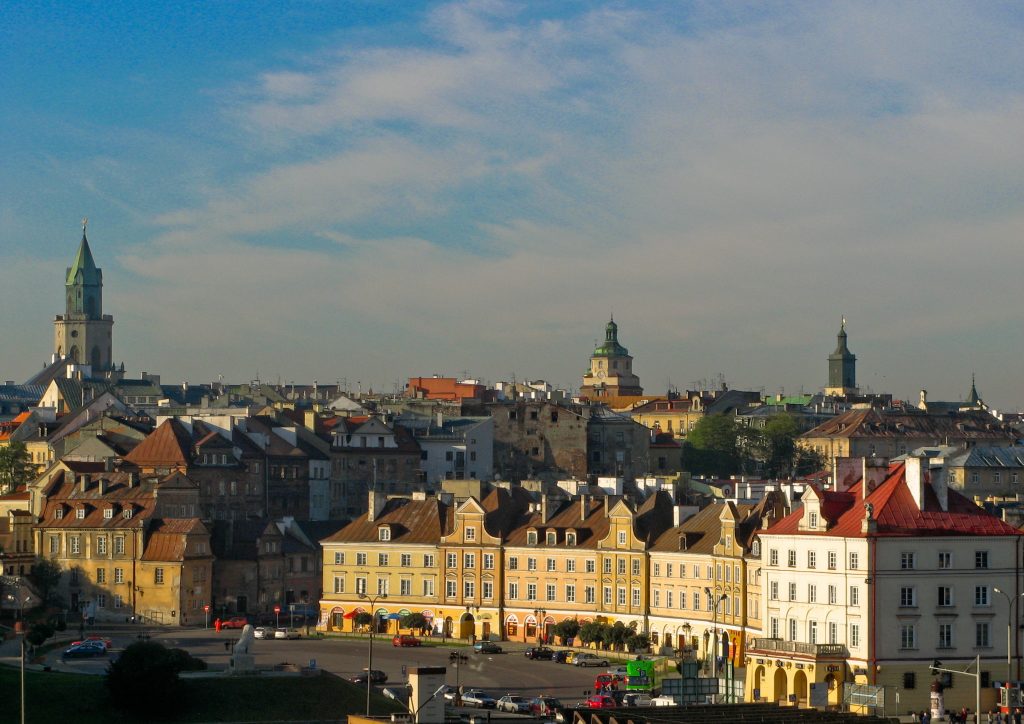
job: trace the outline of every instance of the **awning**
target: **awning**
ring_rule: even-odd
[[[400,613],[393,613],[382,617],[391,620],[399,620],[404,616]]]
[[[425,619],[432,619],[434,616],[434,612],[431,610],[425,610],[421,612]]]

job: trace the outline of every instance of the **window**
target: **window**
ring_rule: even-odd
[[[576,559],[567,559],[566,562],[566,573],[576,573]]]
[[[770,581],[770,600],[778,600],[778,581]]]
[[[859,554],[856,552],[851,552],[849,555],[849,569],[854,570],[859,569]]]
[[[334,565],[344,565],[345,561],[345,554],[342,552],[334,552]]]
[[[603,602],[605,606],[610,606],[612,603],[612,591],[610,586],[604,586],[603,589]]]
[[[641,604],[641,589],[635,586],[632,590],[632,607],[639,607]]]
[[[625,531],[620,531],[617,538],[618,541],[618,545],[626,545],[627,541],[627,535]]]
[[[789,641],[797,641],[797,629],[798,623],[796,619],[788,619],[789,625]]]
[[[345,593],[345,578],[341,576],[333,576],[333,590],[335,594]]]
[[[660,563],[654,563],[653,566],[653,575],[656,576],[660,576]]]
[[[475,553],[465,553],[463,557],[464,561],[463,567],[466,569],[475,569]]]
[[[556,597],[556,584],[546,584],[546,601],[554,601]]]
[[[916,568],[916,554],[912,552],[901,552],[900,567],[903,570],[911,570]]]
[[[838,643],[838,624],[835,622],[829,622],[828,639],[829,637],[828,643],[833,644]]]
[[[389,527],[385,526],[378,529],[378,541],[390,541],[391,537],[391,532]]]
[[[531,557],[527,559],[527,571],[537,571],[537,562],[535,558]]]
[[[387,567],[389,564],[389,554],[379,553],[378,556],[378,567]]]
[[[124,568],[114,567],[114,584],[124,584]]]
[[[60,547],[60,538],[57,534],[49,537],[49,550],[50,554],[58,554]]]
[[[778,618],[773,617],[770,621],[770,636],[773,638],[779,638],[779,622]]]
[[[947,623],[940,623],[938,626],[938,648],[943,649],[953,648],[953,624]]]
[[[975,606],[990,606],[989,590],[987,585],[975,586]]]
[[[433,568],[435,565],[435,559],[434,554],[425,554],[423,558],[423,566],[426,568]]]
[[[96,546],[96,550],[98,555],[107,555],[107,537],[102,535],[97,537]]]
[[[828,603],[833,605],[837,603],[837,587],[834,585],[828,585]]]
[[[797,584],[794,582],[790,582],[788,585],[788,601],[797,601]]]
[[[356,594],[366,594],[367,590],[367,579],[364,577],[358,577],[355,579],[356,589]]]
[[[518,557],[514,556],[508,557],[508,570],[513,571],[518,570]]]
[[[400,554],[400,567],[411,567],[411,554]]]
[[[916,607],[916,588],[912,586],[903,586],[900,590],[900,607]]]
[[[475,594],[475,581],[468,580],[464,582],[464,595],[463,593],[465,599],[470,599],[474,598]]]
[[[114,594],[113,599],[115,609],[120,609],[123,605],[123,599],[121,594]]]
[[[787,556],[787,563],[788,567],[795,567],[797,562],[796,550],[789,550]]]
[[[84,519],[85,517],[85,511],[84,507],[80,507],[76,509],[76,519]]]
[[[63,517],[64,512],[63,508],[57,507],[54,512],[54,517],[57,519],[62,519]]]
[[[829,570],[835,570],[837,566],[837,555],[835,551],[829,551],[827,555],[827,565]]]
[[[377,595],[386,595],[389,591],[388,578],[378,577],[377,582]]]
[[[97,594],[96,600],[98,608],[106,608],[106,594]]]
[[[527,531],[527,545],[537,545],[537,531]]]
[[[576,533],[572,532],[568,532],[566,535],[566,546],[576,546]]]
[[[486,570],[494,570],[494,554],[490,553],[484,553],[483,556],[483,568]]]
[[[536,584],[532,583],[527,583],[527,600],[533,601],[537,599],[537,588]]]
[[[849,590],[849,606],[859,606],[859,588],[856,586],[851,586]]]
[[[75,535],[73,536],[69,536],[69,552],[72,554],[79,554],[81,549],[81,541],[80,536]]]
[[[549,572],[554,572],[556,569],[556,560],[553,558],[548,558],[546,562],[546,570]]]
[[[904,672],[902,676],[902,683],[904,689],[912,689],[916,688],[916,676],[915,672]]]
[[[554,531],[548,531],[546,534],[546,544],[553,546],[557,544],[557,533]]]
[[[609,558],[604,558],[603,561],[603,571],[605,575],[610,575],[612,572],[612,560]]]
[[[617,587],[617,602],[619,606],[625,606],[627,597],[626,591],[626,587]]]
[[[400,595],[405,596],[410,596],[412,589],[412,583],[411,579],[404,578],[400,580]]]
[[[899,648],[918,648],[918,628],[912,624],[901,624],[899,628]]]
[[[509,598],[514,600],[518,599],[519,595],[519,586],[517,582],[509,582],[508,593]]]
[[[816,592],[816,585],[810,584],[808,586],[808,603],[817,603]]]
[[[778,549],[770,549],[769,554],[769,565],[774,566],[778,566]]]
[[[850,624],[850,643],[851,647],[859,647],[860,641],[860,624]]]
[[[446,567],[450,569],[457,568],[458,564],[458,554],[453,552],[449,552],[446,556]]]
[[[164,568],[160,567],[156,567],[154,573],[154,585],[164,585]]]
[[[816,568],[816,551],[808,551],[807,556],[807,564],[808,568],[812,569]]]
[[[700,610],[700,592],[694,591],[692,595],[692,602],[693,610],[697,611]]]
[[[952,568],[952,552],[938,552],[938,567],[941,569],[948,569]]]
[[[123,512],[123,518],[128,519],[132,518],[133,510],[130,508],[126,508]]]
[[[356,565],[360,567],[365,567],[367,564],[367,553],[356,553]]]
[[[665,604],[667,608],[672,608],[673,604],[673,591],[669,590],[665,592],[666,602]]]
[[[641,575],[641,559],[633,559],[631,566],[632,575],[637,576]]]
[[[949,586],[938,586],[937,605],[940,607],[948,607],[953,606],[953,589]]]
[[[96,572],[96,581],[98,584],[102,584],[106,583],[106,568],[98,568]]]
[[[465,529],[465,542],[472,542],[476,540],[476,528],[472,526],[467,526]]]
[[[457,597],[457,582],[453,580],[447,580],[445,593],[447,598],[451,599]]]
[[[617,572],[620,576],[626,574],[626,559],[619,559],[617,562]]]
[[[493,597],[493,582],[489,581],[484,581],[482,584],[482,595],[483,599],[487,600],[491,600]]]
[[[596,569],[596,561],[593,559],[587,559],[585,562],[585,571],[588,573],[595,573]]]
[[[113,551],[114,555],[124,555],[125,551],[125,539],[122,535],[114,538],[114,544]]]
[[[652,596],[653,596],[652,604],[655,608],[660,606],[660,590],[654,589]]]
[[[988,551],[975,551],[975,567],[979,569],[987,569],[989,566],[989,555]]]
[[[673,564],[671,563],[666,563],[666,577],[672,578],[673,574]]]
[[[596,595],[595,587],[591,586],[586,586],[584,590],[585,596],[585,603],[590,604],[594,604],[596,601]]]
[[[817,622],[812,620],[808,622],[808,642],[812,644],[817,644]]]
[[[991,647],[991,642],[990,634],[991,630],[991,624],[988,622],[976,622],[975,625],[976,638],[975,645],[977,647]]]

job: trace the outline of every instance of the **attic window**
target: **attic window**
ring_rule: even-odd
[[[476,540],[476,528],[473,526],[467,526],[465,529],[465,542],[471,542]]]
[[[383,526],[378,529],[378,541],[390,541],[391,537],[391,532],[389,526]]]
[[[132,517],[133,512],[131,508],[126,508],[123,512],[123,518],[128,519]]]
[[[81,507],[76,509],[75,513],[76,515],[76,519],[84,519],[85,517],[85,509]]]
[[[104,519],[112,519],[113,515],[113,508],[109,508],[104,509],[103,514]]]
[[[808,515],[808,525],[810,529],[817,529],[818,525],[818,514],[814,512],[810,512]]]
[[[756,558],[760,558],[761,554],[760,547],[760,540],[755,540],[752,545],[752,556]]]
[[[533,530],[527,532],[527,545],[536,545],[538,540],[537,531]]]
[[[57,519],[62,519],[64,515],[64,509],[59,507],[55,509],[54,516]]]
[[[575,546],[577,539],[575,532],[566,532],[566,546]]]
[[[557,533],[554,531],[548,531],[546,534],[546,541],[547,545],[557,545]]]

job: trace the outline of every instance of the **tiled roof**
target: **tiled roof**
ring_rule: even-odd
[[[726,506],[732,503],[714,503],[702,509],[678,526],[669,528],[660,535],[651,547],[652,552],[676,552],[682,550],[698,554],[710,555],[721,537],[721,515]],[[756,507],[752,505],[742,504],[734,507],[734,513],[737,519],[737,527]],[[680,542],[680,538],[685,538],[685,547]]]
[[[191,459],[192,440],[188,431],[180,421],[174,418],[168,418],[130,452],[125,456],[125,460],[140,466],[187,466]]]
[[[530,527],[539,531],[555,530],[558,534],[556,547],[565,546],[565,532],[571,529],[577,533],[577,548],[596,549],[598,542],[608,535],[609,522],[605,512],[605,506],[602,499],[587,499],[585,503],[581,500],[564,501],[545,523],[541,522],[541,514],[537,512],[530,515],[508,534],[506,544],[510,546],[527,546],[527,534]],[[536,547],[543,548],[547,546],[545,536],[539,535]]]
[[[155,520],[144,549],[141,559],[146,561],[169,562],[179,562],[185,560],[186,556],[187,539],[188,534],[206,534],[206,529],[198,518],[168,519]]]
[[[447,530],[448,506],[433,497],[422,500],[396,499],[387,500],[382,513],[372,523],[364,514],[340,530],[324,539],[320,543],[374,542],[379,540],[378,527],[386,524],[390,526],[390,541],[394,543],[417,544],[437,544]]]
[[[942,510],[932,487],[926,487],[924,509],[919,509],[913,498],[906,481],[905,464],[890,465],[889,476],[861,503],[862,480],[857,482],[845,492],[822,491],[822,506],[828,505],[836,523],[825,531],[803,531],[798,528],[804,510],[800,508],[767,529],[765,535],[800,535],[865,538],[869,536],[861,528],[865,513],[864,503],[871,503],[878,530],[870,536],[887,537],[967,535],[974,536],[992,535],[997,536],[1021,535],[1020,531],[992,515],[952,489],[948,490],[948,510]]]
[[[144,482],[129,486],[127,472],[102,473],[106,483],[106,492],[101,496],[96,476],[84,492],[73,475],[59,468],[45,490],[47,498],[38,527],[45,528],[137,528],[143,520],[152,516],[156,501],[153,482]],[[85,511],[84,518],[78,518],[74,511],[81,506]],[[132,516],[126,519],[123,514],[125,509],[131,507]],[[63,511],[63,516],[57,519],[55,511],[60,507]],[[103,511],[112,508],[112,517],[106,518]],[[103,463],[89,464],[102,470]]]
[[[802,438],[832,437],[837,438],[925,438],[939,440],[952,439],[956,440],[975,439],[1001,440],[1014,435],[1003,428],[999,421],[987,413],[979,411],[968,411],[955,414],[929,414],[922,411],[891,411],[872,408],[852,410],[832,418],[803,434]]]

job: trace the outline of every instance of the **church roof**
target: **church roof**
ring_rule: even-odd
[[[75,283],[79,272],[83,274],[83,282],[86,284],[98,284],[101,280],[99,270],[95,264],[87,238],[83,228],[83,236],[78,250],[72,265],[67,271],[66,285],[71,285]]]
[[[606,338],[604,342],[596,347],[592,356],[606,356],[610,357],[615,356],[628,356],[628,350],[620,344],[617,339],[617,325],[612,318],[606,326]]]

